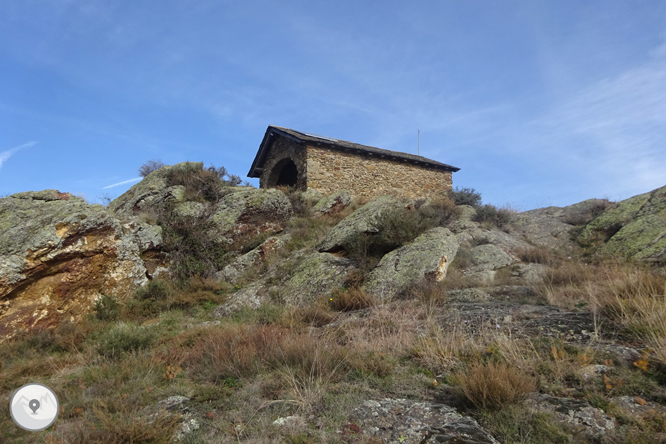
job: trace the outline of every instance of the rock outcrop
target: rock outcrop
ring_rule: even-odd
[[[374,270],[369,275],[364,286],[365,290],[381,300],[389,300],[423,281],[440,282],[445,278],[450,263],[455,256],[459,246],[455,236],[447,228],[437,227],[422,234],[408,244],[385,255]]]
[[[610,256],[620,256],[635,259],[662,262],[666,262],[666,186],[622,201],[609,207],[587,225],[577,238],[578,242],[587,247],[596,248],[597,253]]]
[[[321,252],[335,252],[343,249],[345,244],[349,242],[360,234],[365,233],[369,234],[378,233],[381,229],[383,216],[393,209],[404,207],[405,205],[401,203],[393,196],[383,196],[369,202],[355,211],[337,224],[321,241],[316,248]]]
[[[454,408],[441,404],[434,404],[427,402],[418,402],[402,399],[386,399],[366,401],[352,412],[350,419],[352,423],[357,425],[364,436],[371,438],[378,438],[381,442],[414,444],[431,443],[494,444],[498,443],[493,437],[482,429],[474,419],[459,414]]]
[[[2,306],[0,313],[0,335],[11,335],[17,328],[28,328],[38,325],[54,325],[63,320],[77,319],[88,312],[95,300],[104,295],[123,297],[147,281],[147,268],[140,254],[157,250],[161,242],[161,230],[141,223],[122,224],[110,216],[102,205],[88,205],[83,199],[53,190],[19,193],[0,200],[0,299]],[[159,258],[151,266],[154,273],[162,264]]]
[[[218,233],[232,242],[265,233],[276,233],[282,231],[292,214],[292,207],[290,202],[283,192],[275,189],[258,189],[246,187],[230,187],[228,193],[215,205],[211,219],[215,225]]]
[[[217,280],[224,280],[233,284],[237,284],[244,274],[261,267],[268,257],[284,246],[288,238],[272,236],[267,239],[260,245],[247,253],[235,258],[232,263],[224,267],[221,271],[216,274]]]
[[[590,199],[565,207],[551,207],[541,208],[520,213],[514,218],[513,224],[518,234],[532,244],[552,249],[559,249],[565,252],[571,251],[576,248],[576,244],[571,237],[571,231],[574,226],[585,225],[592,220],[608,205],[608,201],[597,199]]]
[[[345,208],[350,205],[352,201],[352,197],[350,191],[342,190],[325,197],[318,201],[312,208],[312,212],[315,217],[329,214],[333,214],[341,211]]]
[[[172,186],[168,186],[167,181],[167,177],[170,172],[175,171],[189,169],[203,169],[203,163],[199,162],[184,162],[171,166],[165,166],[148,174],[142,181],[133,186],[127,191],[110,203],[108,207],[109,213],[118,218],[129,218],[142,212],[153,210],[167,202],[177,203],[185,201],[185,187],[181,185]]]

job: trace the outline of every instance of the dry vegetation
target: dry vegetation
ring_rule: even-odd
[[[447,289],[475,286],[459,272],[465,268],[465,251],[461,250],[445,283],[416,286],[399,300],[379,305],[358,286],[364,276],[353,277],[348,286],[306,308],[267,306],[255,311],[247,310],[215,322],[210,312],[238,288],[197,277],[170,282],[154,280],[122,304],[108,297],[99,301],[90,317],[80,325],[66,323],[53,330],[36,330],[0,344],[0,384],[6,406],[12,389],[38,378],[57,392],[62,409],[56,426],[33,435],[14,427],[7,413],[0,418],[3,442],[50,443],[171,443],[180,423],[180,413],[154,410],[156,403],[176,394],[189,397],[188,414],[200,424],[182,443],[245,442],[329,443],[350,442],[346,413],[364,400],[380,397],[397,397],[438,402],[445,398],[473,417],[502,442],[543,443],[586,442],[572,429],[561,428],[551,416],[526,409],[522,401],[533,392],[582,399],[616,417],[622,427],[599,442],[614,443],[664,442],[666,418],[659,413],[629,415],[614,404],[616,396],[636,396],[663,404],[666,357],[666,291],[664,277],[654,268],[632,263],[588,263],[559,256],[537,247],[516,252],[522,261],[549,267],[539,291],[553,305],[594,312],[600,336],[609,331],[645,351],[642,359],[626,365],[617,356],[596,350],[593,343],[572,344],[553,336],[514,337],[511,324],[473,323],[449,315]],[[358,204],[337,215],[317,218],[307,217],[308,204],[295,192],[289,198],[300,206],[287,228],[293,240],[264,267],[279,269],[282,256],[300,248],[311,248],[326,231],[353,210]],[[378,248],[401,244],[416,235],[403,230],[448,223],[455,214],[455,207],[446,201],[396,216],[391,235],[369,241]],[[309,424],[278,428],[271,424],[275,419],[296,414],[308,419]],[[372,258],[375,250],[366,244],[359,246],[358,262]],[[605,365],[611,369],[605,377],[590,373],[591,365]]]

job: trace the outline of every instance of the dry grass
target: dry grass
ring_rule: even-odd
[[[650,270],[626,264],[602,267],[599,271],[600,278],[595,282],[588,282],[586,288],[592,309],[596,311],[602,316],[608,318],[624,327],[627,333],[645,342],[653,351],[654,357],[666,364],[666,278]]]
[[[145,443],[165,444],[173,442],[173,435],[179,425],[181,416],[177,414],[170,414],[163,411],[150,416],[131,409],[129,403],[124,403],[122,410],[115,410],[102,401],[98,401],[93,407],[94,420],[85,419],[71,422],[64,428],[59,427],[46,442],[108,444]]]
[[[329,301],[332,308],[337,311],[353,311],[368,308],[374,305],[374,301],[372,297],[365,292],[362,288],[348,288],[346,289],[338,289],[333,292]]]
[[[507,406],[518,403],[523,400],[532,392],[536,390],[536,384],[533,377],[518,369],[506,363],[490,362],[484,365],[480,363],[471,365],[467,370],[455,373],[449,380],[461,389],[466,398],[477,407],[486,410],[499,410]]]
[[[589,299],[587,293],[586,287],[590,281],[596,281],[599,277],[599,271],[595,265],[586,263],[575,259],[567,259],[554,262],[549,266],[543,279],[542,292],[549,304],[564,308],[571,309],[587,304]]]
[[[552,265],[555,259],[551,251],[544,247],[530,247],[528,248],[523,248],[516,250],[515,255],[521,260],[525,262],[532,263],[542,264],[547,265]]]

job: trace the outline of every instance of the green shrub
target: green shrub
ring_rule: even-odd
[[[468,205],[476,208],[481,205],[481,194],[472,188],[462,188],[456,187],[455,189],[450,191],[451,197],[456,205]]]
[[[120,303],[113,298],[106,295],[101,295],[103,296],[96,301],[93,307],[93,311],[95,316],[98,320],[107,321],[112,321],[117,320],[121,312]]]
[[[491,226],[495,226],[501,228],[509,224],[513,218],[513,212],[506,208],[498,208],[491,204],[487,204],[477,208],[475,216],[473,217],[473,221]]]
[[[434,199],[425,202],[421,205],[416,205],[422,217],[433,220],[437,226],[447,226],[452,222],[459,218],[462,209],[456,205],[454,201],[445,197],[443,198]]]
[[[206,278],[210,278],[227,263],[232,254],[231,247],[219,238],[219,234],[214,223],[211,219],[212,208],[197,216],[180,216],[167,209],[161,213],[157,223],[162,227],[165,249],[170,251],[172,259],[171,268],[175,277],[180,280],[185,280],[191,277],[198,276]]]
[[[99,354],[107,357],[114,358],[118,357],[123,353],[130,352],[147,348],[151,346],[156,336],[153,330],[147,328],[134,326],[128,324],[120,323],[109,330],[101,334],[98,340],[98,350]]]
[[[343,246],[344,250],[352,257],[363,263],[367,262],[368,257],[380,258],[387,253],[409,242],[427,230],[439,225],[439,219],[427,209],[421,210],[425,205],[418,209],[397,207],[383,214],[381,227],[378,233],[359,233],[349,239]]]
[[[169,294],[169,288],[168,283],[164,281],[159,279],[153,279],[147,283],[147,285],[136,290],[135,294],[135,298],[139,300],[150,300],[157,301],[166,300]]]

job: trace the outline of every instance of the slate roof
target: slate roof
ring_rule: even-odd
[[[269,150],[276,138],[281,136],[291,139],[301,144],[306,144],[325,147],[335,150],[363,156],[395,160],[442,170],[455,172],[461,169],[456,167],[420,156],[407,153],[382,149],[309,133],[302,132],[291,129],[269,125],[267,130],[248,174],[248,177],[260,177]]]

